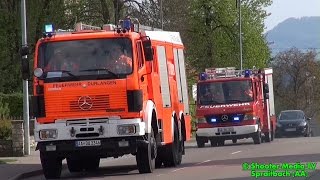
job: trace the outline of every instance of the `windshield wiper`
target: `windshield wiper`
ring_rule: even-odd
[[[232,100],[228,100],[228,102],[243,102],[243,101],[236,99],[230,99]]]
[[[57,71],[48,71],[46,72],[46,76],[48,76],[48,73],[53,72],[61,73],[59,72],[64,73],[65,73],[72,77],[78,78],[77,77],[76,75],[75,77],[75,75],[70,72],[72,71],[63,70],[59,70]]]
[[[209,105],[220,104],[224,104],[224,103],[213,100],[204,100],[206,101],[201,101],[201,104],[204,105]]]
[[[79,71],[81,72],[85,72],[100,71],[104,71],[108,73],[114,75],[112,76],[117,77],[119,76],[115,73],[106,68],[95,68],[91,69],[87,69]]]

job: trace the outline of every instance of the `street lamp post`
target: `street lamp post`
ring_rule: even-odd
[[[30,155],[30,143],[29,124],[29,107],[28,88],[28,80],[23,80],[23,109],[24,129],[24,154],[26,155]],[[22,38],[22,46],[26,46],[27,44],[27,40],[26,21],[26,4],[25,0],[21,0],[21,18]],[[27,59],[27,55],[26,54],[23,58],[24,60]]]
[[[240,61],[241,71],[243,68],[243,60],[242,55],[243,57],[242,52],[242,30],[241,15],[241,0],[235,0],[237,1],[238,13],[239,23],[238,21],[239,25],[239,36],[240,52]]]

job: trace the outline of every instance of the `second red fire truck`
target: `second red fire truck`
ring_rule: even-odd
[[[199,80],[196,87],[196,110],[197,124],[196,139],[198,147],[204,147],[206,142],[210,141],[212,146],[219,146],[224,145],[225,140],[232,140],[235,144],[238,139],[248,138],[252,138],[255,144],[260,144],[263,140],[267,142],[273,141],[276,124],[276,119],[274,105],[272,70],[271,68],[259,69],[237,70],[231,67],[225,68],[209,68],[199,75]]]

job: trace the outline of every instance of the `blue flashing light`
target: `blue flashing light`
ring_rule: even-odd
[[[245,70],[245,77],[250,77],[251,73],[251,71],[249,70]]]
[[[45,25],[45,32],[48,33],[52,33],[54,29],[53,30],[53,25],[51,24],[47,24],[49,25]]]
[[[239,121],[241,119],[238,117],[234,117],[233,120],[235,121]]]
[[[216,122],[218,120],[216,118],[212,118],[211,121],[212,122]]]
[[[199,79],[202,80],[206,80],[208,76],[207,74],[203,72],[204,73],[200,73],[200,74],[199,77],[200,75]]]
[[[123,20],[123,29],[125,29],[129,31],[131,28],[131,20],[130,19],[127,19]]]

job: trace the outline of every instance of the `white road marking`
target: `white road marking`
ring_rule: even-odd
[[[195,164],[198,165],[208,162],[212,161],[210,160],[205,160],[205,161]]]
[[[186,168],[178,168],[180,169],[176,169],[171,172],[175,172]]]
[[[156,176],[161,176],[166,174],[159,174]]]
[[[236,154],[241,152],[242,151],[238,151],[231,153],[232,154]]]

